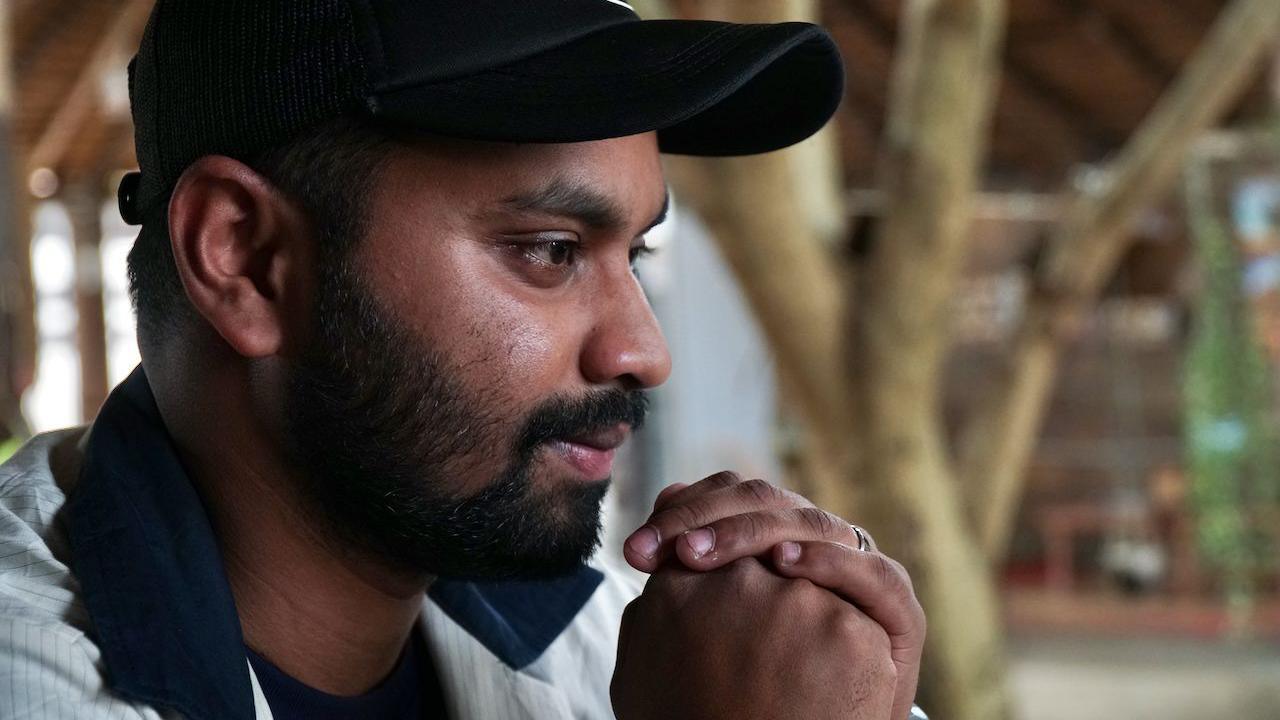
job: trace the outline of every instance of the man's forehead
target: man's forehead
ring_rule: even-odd
[[[660,223],[666,216],[670,200],[666,186],[660,183],[644,194],[628,193],[621,196],[590,182],[558,176],[554,176],[532,187],[516,190],[504,196],[499,204],[499,211],[519,213],[535,213],[576,218],[588,226],[598,229],[615,229],[636,223],[638,215],[647,214],[643,220],[650,223],[645,231]]]
[[[604,229],[642,226],[665,215],[667,191],[655,133],[584,143],[509,143],[434,137],[402,138],[405,152],[395,153],[394,170],[386,179],[392,202],[411,201],[416,197],[433,196],[476,220],[519,214],[537,214],[574,218],[588,226]]]

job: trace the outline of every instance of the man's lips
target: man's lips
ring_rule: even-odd
[[[612,467],[616,449],[628,438],[631,429],[628,424],[623,423],[613,427],[552,439],[546,443],[549,449],[580,474],[585,481],[596,481],[606,479],[612,474]]]

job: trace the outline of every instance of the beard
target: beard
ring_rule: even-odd
[[[484,388],[467,387],[460,369],[376,301],[347,260],[339,260],[322,269],[308,342],[290,368],[284,400],[286,444],[301,478],[300,494],[325,535],[344,549],[406,571],[467,580],[540,579],[569,573],[588,560],[600,543],[601,507],[609,481],[535,483],[535,463],[545,442],[627,423],[638,430],[646,413],[646,397],[639,391],[603,390],[574,398],[550,397],[522,418],[513,417],[499,385],[518,383],[518,378],[496,378]],[[502,470],[476,484],[477,467],[492,466],[496,458]],[[465,496],[450,488],[483,486],[480,491]]]

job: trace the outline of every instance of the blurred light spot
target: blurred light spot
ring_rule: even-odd
[[[67,297],[45,297],[38,303],[37,314],[37,320],[40,337],[45,340],[74,339],[78,321],[78,313],[74,303]]]
[[[60,182],[56,173],[48,168],[38,168],[31,173],[28,179],[28,186],[32,195],[41,199],[49,198],[56,194],[60,186]]]
[[[70,238],[65,235],[49,233],[40,233],[32,244],[31,253],[33,277],[38,295],[53,295],[73,292],[75,277],[75,256]]]

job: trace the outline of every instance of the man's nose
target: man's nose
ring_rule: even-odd
[[[665,339],[651,308],[638,282],[628,272],[627,282],[608,293],[609,300],[603,304],[605,312],[600,313],[583,349],[581,361],[583,377],[592,384],[618,384],[627,389],[640,389],[656,387],[668,379],[671,369],[671,360]]]

